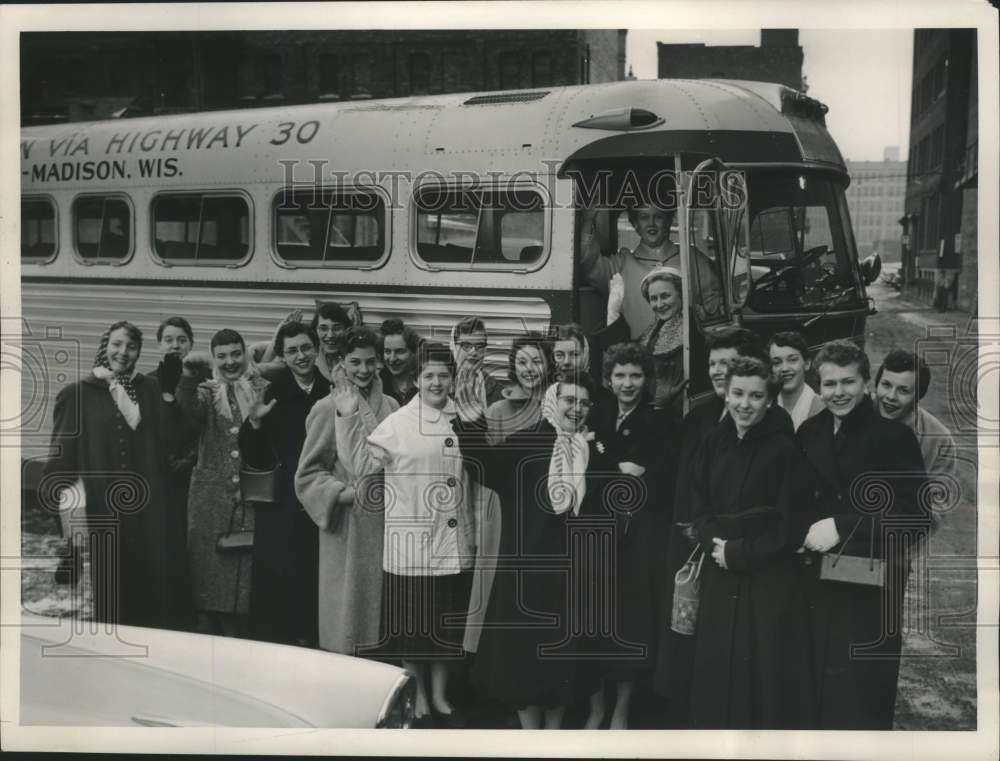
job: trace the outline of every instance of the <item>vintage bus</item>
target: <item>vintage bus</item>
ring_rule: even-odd
[[[196,347],[205,349],[214,330],[233,326],[253,342],[270,337],[281,317],[300,307],[311,317],[315,299],[359,303],[367,325],[398,316],[427,336],[443,337],[461,316],[479,314],[488,326],[493,360],[498,367],[512,335],[574,320],[591,329],[604,323],[605,300],[578,272],[582,205],[597,204],[598,242],[605,254],[635,243],[624,209],[629,181],[662,182],[674,200],[673,235],[686,275],[697,274],[690,257],[706,258],[725,296],[712,310],[701,309],[703,282],[685,276],[690,405],[710,391],[703,358],[705,332],[739,322],[763,334],[798,328],[815,345],[843,336],[863,340],[870,303],[864,292],[878,262],[859,263],[844,194],[849,178],[841,155],[824,125],[824,104],[781,85],[727,80],[652,80],[548,89],[361,101],[24,128],[21,138],[22,447],[46,450],[52,396],[60,386],[88,372],[101,331],[115,319],[131,319],[148,335],[140,370],[156,365],[155,327],[166,315],[183,314],[194,326]],[[706,187],[719,203],[698,201]]]

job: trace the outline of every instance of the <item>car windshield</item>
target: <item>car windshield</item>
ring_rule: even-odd
[[[862,296],[855,272],[856,253],[851,235],[842,185],[826,177],[795,172],[789,173],[762,172],[749,177],[751,270],[753,285],[749,298],[749,306],[756,311],[767,312],[789,310],[822,311],[861,304]]]

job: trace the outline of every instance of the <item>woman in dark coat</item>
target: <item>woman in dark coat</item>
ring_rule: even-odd
[[[239,447],[245,465],[267,471],[277,466],[277,500],[275,504],[256,503],[253,557],[253,576],[250,594],[250,632],[255,639],[291,644],[315,646],[318,635],[318,529],[296,497],[294,479],[306,434],[305,421],[314,404],[329,394],[331,384],[315,369],[319,340],[312,329],[298,322],[282,324],[275,339],[275,353],[284,359],[285,366],[271,381],[260,404],[254,405],[239,432]]]
[[[807,727],[810,715],[805,638],[807,619],[796,554],[804,535],[808,481],[788,414],[771,403],[778,389],[772,384],[769,366],[756,359],[736,359],[729,368],[726,384],[727,418],[707,436],[696,458],[692,494],[693,527],[705,556],[701,572],[701,586],[694,647],[691,719],[693,728],[774,729]]]
[[[667,412],[653,409],[650,402],[654,373],[653,357],[636,343],[612,345],[603,358],[604,378],[613,395],[598,402],[588,421],[594,433],[597,456],[592,462],[594,488],[588,492],[582,513],[609,516],[614,519],[614,566],[606,567],[613,596],[606,607],[614,622],[614,636],[605,642],[607,652],[603,658],[590,660],[600,681],[616,683],[616,700],[610,723],[610,729],[627,729],[630,701],[636,681],[646,676],[654,665],[662,579],[665,572],[665,544],[671,514],[674,471],[676,467],[677,433]],[[600,728],[604,717],[604,684],[591,699],[591,712],[585,728]]]
[[[816,682],[820,729],[892,730],[898,677],[903,604],[911,557],[899,547],[924,547],[932,518],[918,498],[926,476],[919,446],[911,429],[899,422],[882,418],[867,395],[866,386],[870,373],[868,357],[850,341],[834,341],[826,345],[815,358],[825,410],[804,422],[796,433],[814,483],[808,502],[811,525],[803,543],[806,550],[886,559],[885,588],[818,579],[819,555],[809,555],[813,571],[807,583],[813,650],[813,677]]]
[[[60,390],[54,409],[53,446],[57,455],[46,464],[45,491],[53,494],[81,477],[86,499],[86,529],[73,531],[73,540],[79,545],[89,533],[90,562],[95,621],[153,627],[169,626],[174,610],[174,569],[185,561],[183,548],[172,541],[173,517],[168,514],[169,502],[162,499],[164,459],[160,437],[161,393],[155,380],[134,371],[142,345],[142,333],[129,322],[117,322],[103,335],[93,371],[87,377]],[[117,555],[112,558],[103,553],[108,536],[116,537]]]
[[[524,729],[559,728],[565,708],[579,693],[575,681],[575,644],[571,638],[569,620],[574,611],[568,606],[571,578],[567,540],[569,525],[579,511],[587,487],[585,478],[591,450],[585,435],[585,420],[589,410],[593,382],[585,375],[551,384],[543,402],[543,419],[533,426],[517,431],[495,447],[488,446],[484,405],[461,391],[455,395],[460,417],[453,423],[471,477],[498,493],[502,512],[500,550],[493,587],[472,673],[473,682],[483,694],[515,708]]]

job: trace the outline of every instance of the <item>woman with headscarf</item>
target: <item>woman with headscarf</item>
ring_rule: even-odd
[[[197,367],[200,359],[193,353],[185,357],[182,377],[178,385],[177,398],[186,416],[200,431],[197,463],[193,471],[188,506],[188,548],[196,610],[202,618],[199,628],[232,636],[245,633],[251,584],[253,511],[243,500],[240,488],[241,460],[238,441],[240,428],[268,385],[247,355],[244,339],[236,331],[225,329],[214,334],[210,343],[213,367],[213,378],[198,384]]]
[[[92,548],[90,562],[95,620],[130,625],[158,627],[171,624],[175,594],[173,564],[183,561],[183,547],[171,544],[169,502],[162,498],[164,460],[160,437],[161,392],[155,380],[135,371],[142,345],[142,333],[128,321],[115,322],[102,337],[93,370],[86,378],[63,388],[56,397],[52,445],[56,455],[47,463],[42,492],[46,500],[59,497],[62,490],[82,478],[86,507],[87,525],[83,531],[64,509],[64,532],[81,552],[84,543]],[[118,548],[114,558],[104,554],[108,545]]]
[[[487,429],[482,401],[460,391],[455,397],[460,416],[454,425],[470,476],[498,493],[503,514],[498,564],[472,675],[474,683],[482,693],[515,709],[524,729],[559,728],[566,707],[577,695],[574,641],[570,630],[570,584],[576,582],[568,557],[568,523],[578,514],[587,490],[587,476],[591,453],[585,423],[592,401],[593,383],[587,374],[566,377],[548,387],[542,405],[542,420],[509,436],[504,443],[491,447],[486,439]]]

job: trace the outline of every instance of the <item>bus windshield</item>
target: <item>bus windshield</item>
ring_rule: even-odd
[[[812,311],[859,305],[864,300],[855,273],[856,250],[850,232],[843,185],[826,176],[796,172],[758,172],[748,177],[751,219],[750,234],[752,289],[747,303],[756,312],[773,312],[793,310]]]

